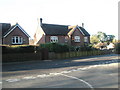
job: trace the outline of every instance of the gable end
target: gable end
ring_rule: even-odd
[[[9,29],[9,33],[8,31],[4,36],[4,38],[7,37],[17,26],[27,37],[31,37],[24,31],[26,30],[23,30],[21,26],[17,24],[18,25],[15,25],[10,31]]]

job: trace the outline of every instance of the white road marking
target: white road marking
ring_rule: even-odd
[[[76,77],[70,76],[63,74],[60,75],[67,77],[74,79],[75,79],[82,82],[86,84],[93,90],[94,90],[92,85],[85,81]]]
[[[61,74],[64,73],[69,73],[73,71],[71,70],[69,71],[64,71],[60,72]]]
[[[38,78],[42,78],[49,77],[51,75],[43,74],[41,75],[37,75]]]
[[[3,83],[1,82],[0,82],[1,85]]]
[[[28,77],[24,77],[21,79],[27,79],[25,80],[31,79],[35,79],[37,77],[29,76]]]
[[[51,73],[48,75],[52,76],[59,75],[61,73]]]
[[[10,82],[16,82],[21,80],[19,79],[8,79],[5,81]]]
[[[9,82],[14,82],[21,81],[23,79],[24,80],[34,79],[39,78],[43,78],[57,75],[65,74],[77,71],[87,70],[92,68],[100,66],[100,67],[103,66],[110,65],[114,65],[115,64],[116,66],[116,63],[107,64],[103,63],[103,64],[94,65],[82,68],[73,69],[59,72],[58,74],[58,72],[46,74],[43,74],[35,76],[28,76],[24,77],[21,79],[7,79],[6,81]],[[0,84],[2,83],[1,81]],[[112,62],[113,62],[113,61],[112,60]]]

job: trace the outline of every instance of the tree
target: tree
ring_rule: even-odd
[[[97,36],[99,39],[99,41],[103,42],[107,40],[107,36],[106,33],[102,32],[98,32],[97,35]]]
[[[115,37],[114,35],[106,35],[106,33],[99,31],[97,34],[93,35],[92,35],[90,39],[92,44],[97,44],[99,42],[103,42],[101,43],[105,42],[109,43],[113,41]]]
[[[113,35],[107,35],[107,42],[112,42],[114,40],[115,36]]]
[[[90,38],[90,42],[93,44],[97,44],[99,41],[99,37],[98,39],[97,35],[92,35]]]

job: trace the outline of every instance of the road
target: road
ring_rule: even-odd
[[[95,88],[118,88],[118,66],[119,62],[118,55],[114,54],[110,54],[112,55],[105,55],[95,56],[76,58],[72,59],[60,60],[53,60],[37,61],[23,62],[19,63],[15,63],[3,64],[3,69],[2,67],[3,72],[2,73],[3,75],[1,84],[3,88],[91,88],[91,90]]]

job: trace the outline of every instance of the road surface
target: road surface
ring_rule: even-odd
[[[55,60],[35,61],[27,62],[15,63],[3,64],[3,70],[2,75],[3,73],[2,81],[0,84],[2,84],[2,88],[91,88],[91,90],[95,88],[118,88],[118,66],[119,62],[118,55],[114,54],[110,54],[112,55],[105,55],[86,57],[78,58],[62,60]]]

